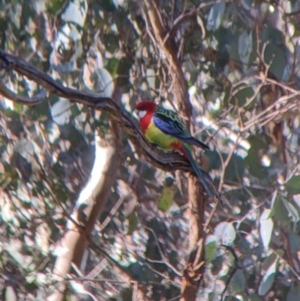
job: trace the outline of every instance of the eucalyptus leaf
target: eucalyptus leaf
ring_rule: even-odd
[[[209,235],[206,239],[205,244],[205,260],[206,264],[210,263],[215,257],[217,253],[218,246],[218,242],[217,237],[213,235]]]
[[[289,243],[291,251],[292,254],[296,254],[300,249],[300,238],[298,234],[292,231],[292,228],[290,228],[288,237],[289,239]]]
[[[130,214],[127,218],[129,223],[129,224],[127,232],[128,235],[130,235],[136,230],[137,230],[138,223],[138,219],[135,213]]]
[[[259,286],[258,290],[258,294],[261,296],[263,296],[267,294],[267,293],[271,288],[274,283],[276,270],[277,264],[277,260],[275,260],[271,266],[268,269],[262,279]]]
[[[252,51],[253,44],[252,37],[252,31],[248,32],[245,30],[240,34],[238,42],[238,51],[241,61],[246,65],[249,63],[250,55]]]
[[[292,203],[284,199],[282,200],[288,212],[289,216],[293,222],[297,223],[299,220],[299,215],[298,211]]]
[[[232,223],[225,222],[221,222],[216,226],[214,231],[214,235],[219,238],[222,244],[227,245],[231,245],[235,239],[236,237],[236,233],[235,229],[232,224]]]
[[[53,121],[60,125],[61,125],[65,124],[69,122],[71,113],[70,110],[70,104],[67,100],[60,98],[51,108],[51,113]]]
[[[260,218],[260,235],[265,249],[268,249],[271,239],[273,231],[274,224],[272,218],[270,218],[271,210],[269,209],[265,209],[262,214]]]
[[[287,299],[285,300],[290,301],[296,301],[300,300],[300,286],[298,285],[299,286],[291,287],[287,295]]]
[[[7,287],[2,291],[4,299],[2,300],[7,301],[17,301],[18,299],[16,292],[12,285],[7,285],[9,286],[5,286]]]
[[[207,28],[208,31],[214,31],[220,27],[225,8],[225,2],[218,2],[220,3],[215,3],[211,8],[208,15],[206,28]]]
[[[266,178],[268,174],[267,170],[261,163],[261,159],[259,155],[259,148],[258,148],[254,146],[250,146],[252,147],[248,150],[248,154],[246,158],[245,159],[245,163],[248,169],[250,174],[260,179],[262,179]]]
[[[264,56],[266,63],[270,64],[270,72],[272,72],[277,78],[281,79],[283,76],[285,70],[286,64],[286,59],[284,51],[277,46],[276,46],[272,44],[268,44],[265,51]]]
[[[87,12],[88,6],[88,4],[86,0],[80,0],[76,1],[70,1],[61,16],[61,18],[66,22],[71,22],[77,24],[82,27],[83,27],[85,20]]]
[[[98,94],[103,97],[111,97],[112,94],[114,89],[114,85],[113,80],[110,74],[106,69],[102,68],[98,68],[94,73],[92,76],[93,82],[94,83],[93,90]]]
[[[273,218],[278,221],[280,221],[285,225],[289,224],[290,222],[289,214],[287,209],[285,205],[281,196],[278,196],[277,193],[275,198],[273,198],[273,199],[271,211],[271,215],[275,217]]]
[[[244,291],[246,283],[246,280],[243,271],[239,269],[234,274],[230,283],[231,288],[234,292],[239,293]]]
[[[288,192],[292,194],[296,194],[300,193],[300,176],[298,175],[296,175],[292,177],[286,184]]]
[[[227,181],[239,182],[243,177],[245,168],[244,165],[244,160],[239,156],[234,154],[231,158],[228,165],[227,165],[225,173],[225,177]]]
[[[252,97],[253,97],[254,93],[253,89],[250,87],[248,86],[250,85],[241,84],[241,85],[237,87],[237,91],[231,101],[231,103],[234,103],[241,107]]]

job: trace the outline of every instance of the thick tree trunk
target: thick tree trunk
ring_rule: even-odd
[[[48,299],[50,301],[57,301],[64,300],[64,294],[67,284],[65,280],[68,273],[70,273],[72,264],[76,264],[75,265],[79,271],[81,267],[83,255],[88,245],[88,239],[95,224],[103,210],[104,207],[111,193],[111,188],[114,183],[118,169],[119,163],[118,154],[116,150],[114,139],[112,138],[108,143],[107,139],[98,141],[96,148],[101,148],[100,154],[105,162],[100,166],[93,166],[99,171],[99,180],[97,184],[97,191],[91,194],[90,199],[85,202],[91,206],[89,215],[84,223],[82,228],[78,227],[75,223],[69,221],[69,229],[65,234],[58,245],[58,250],[62,251],[60,255],[57,258],[53,272],[54,278],[58,283],[56,290]],[[95,161],[97,163],[97,157]]]
[[[189,177],[188,182],[190,217],[189,221],[190,225],[189,235],[190,255],[185,269],[183,275],[181,291],[181,301],[187,300],[190,301],[196,300],[196,296],[204,270],[204,265],[201,263],[204,262],[204,234],[203,230],[204,218],[204,196],[202,187],[199,187],[199,181],[194,177]],[[172,90],[175,102],[177,103],[181,113],[187,117],[186,120],[189,120],[191,114],[191,106],[188,91],[188,87],[185,79],[180,61],[178,59],[176,51],[178,49],[175,44],[174,39],[170,36],[165,41],[168,31],[155,1],[151,0],[145,0],[147,11],[146,19],[148,18],[154,33],[155,38],[166,58],[166,63],[169,67],[169,72],[172,79]],[[190,121],[186,124],[189,129],[190,127]]]
[[[53,274],[59,285],[56,290],[48,299],[48,301],[60,301],[64,300],[65,291],[67,287],[66,278],[67,274],[71,272],[72,263],[79,270],[84,273],[85,262],[83,262],[84,255],[89,243],[89,238],[95,224],[99,218],[111,193],[111,187],[114,185],[120,163],[118,149],[119,128],[115,122],[111,121],[111,128],[108,134],[103,137],[99,137],[99,134],[95,135],[95,159],[93,168],[91,172],[89,180],[85,187],[82,191],[78,199],[72,216],[77,224],[72,221],[68,221],[69,229],[59,243],[59,248],[64,250],[60,256],[58,256],[54,267]],[[116,88],[114,94],[114,98],[120,100],[122,94],[120,89]],[[81,229],[78,225],[83,225]]]

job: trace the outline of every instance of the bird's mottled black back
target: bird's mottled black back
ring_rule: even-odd
[[[191,135],[185,126],[182,120],[178,114],[176,112],[159,107],[158,107],[156,111],[155,110],[155,115],[160,119],[166,123],[170,125],[171,128],[174,128],[174,133],[175,137],[178,133],[182,138],[185,137],[187,138],[192,136]],[[169,130],[166,134],[170,134]]]
[[[153,121],[158,128],[164,133],[175,137],[179,139],[188,143],[196,145],[204,149],[209,149],[209,147],[205,144],[193,137],[185,126],[182,120],[179,115],[175,112],[158,106],[154,113],[153,117]]]

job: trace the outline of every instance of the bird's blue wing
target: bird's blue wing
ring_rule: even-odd
[[[153,116],[153,121],[157,128],[158,128],[164,133],[172,136],[177,138],[182,141],[195,145],[204,149],[210,149],[207,145],[197,139],[193,137],[187,129],[177,113],[163,108],[158,108],[155,112]]]
[[[164,133],[175,137],[179,139],[183,140],[191,138],[190,134],[176,113],[168,110],[163,109],[159,109],[161,110],[155,112],[153,117],[153,121],[156,126]]]

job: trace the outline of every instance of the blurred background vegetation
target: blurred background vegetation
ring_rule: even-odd
[[[210,217],[206,239],[205,271],[194,300],[281,300],[300,301],[300,231],[299,116],[300,62],[299,58],[300,0],[255,1],[251,0],[230,1],[151,0],[60,0],[54,1],[0,0],[0,49],[14,54],[39,68],[66,86],[85,91],[92,91],[115,100],[135,119],[134,106],[141,99],[150,99],[182,113],[193,126],[194,134],[211,147],[202,157],[203,166],[210,174],[223,196],[224,205],[206,202],[204,216]],[[33,107],[22,105],[1,96],[0,105],[0,213],[0,286],[3,300],[53,300],[57,286],[54,270],[57,258],[63,256],[65,251],[59,243],[69,229],[74,211],[82,205],[79,196],[91,176],[97,149],[96,135],[117,139],[118,158],[108,198],[94,224],[91,239],[103,252],[97,252],[97,248],[85,248],[84,267],[73,267],[63,277],[67,282],[64,300],[180,300],[183,275],[189,253],[189,231],[187,174],[179,171],[167,172],[156,168],[141,155],[122,130],[116,131],[109,114],[94,110],[86,106],[49,94],[43,102]],[[191,108],[189,116],[174,94],[174,75],[163,47],[167,43],[174,53],[187,85]],[[20,95],[31,97],[40,89],[38,84],[7,69],[1,69],[1,82]],[[165,35],[160,42],[146,2],[155,5]]]

